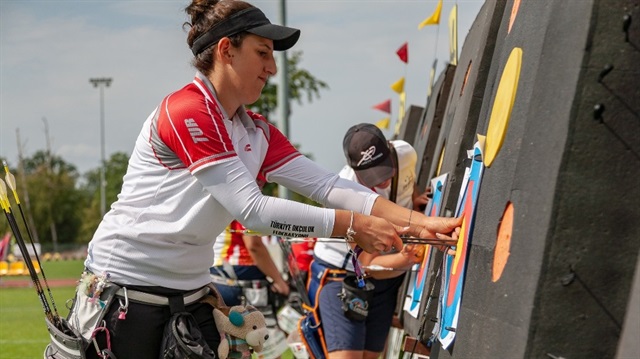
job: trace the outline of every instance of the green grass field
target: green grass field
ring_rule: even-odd
[[[44,312],[38,296],[34,288],[20,288],[0,287],[0,359],[23,359],[42,358],[44,349],[50,340],[46,329]],[[50,262],[43,263],[44,272],[48,280],[78,278],[83,268],[83,261],[76,261]],[[51,292],[60,316],[65,317],[69,313],[64,303],[73,297],[75,289],[74,285],[67,287],[61,287],[51,288]],[[29,280],[29,276],[16,276],[14,277],[1,277],[2,282]],[[51,299],[45,288],[45,295],[51,305]],[[43,278],[40,283],[44,286]]]
[[[0,359],[26,359],[43,358],[43,352],[49,341],[49,337],[44,320],[45,316],[38,296],[34,288],[16,288],[0,287]],[[42,264],[48,281],[52,282],[56,279],[73,279],[78,278],[83,268],[83,261],[65,261],[61,262],[47,262]],[[73,297],[75,292],[75,286],[50,288],[60,316],[65,318],[68,313],[65,302]],[[19,276],[15,277],[4,277],[0,279],[5,282],[29,279],[29,276]],[[292,351],[288,350],[282,355],[282,359],[294,359]],[[45,295],[51,305],[49,293],[45,290]],[[41,277],[41,283],[44,287],[44,282]]]

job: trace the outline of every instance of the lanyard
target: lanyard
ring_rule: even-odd
[[[351,260],[353,265],[357,280],[357,284],[360,289],[365,287],[364,275],[360,264],[358,260],[358,256],[362,253],[363,249],[357,244],[354,248],[349,247],[349,252],[351,255]]]

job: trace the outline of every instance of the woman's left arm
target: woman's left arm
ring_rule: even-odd
[[[271,173],[267,180],[281,184],[328,207],[351,210],[383,218],[400,227],[408,227],[406,234],[416,237],[425,238],[451,239],[452,232],[459,231],[463,218],[429,217],[419,212],[402,207],[380,196],[369,189],[355,182],[344,179],[324,169],[309,159],[303,156],[299,156]]]
[[[364,266],[370,266],[374,267],[378,266],[383,268],[383,270],[368,269],[367,274],[376,279],[386,279],[398,277],[407,271],[415,264],[420,263],[423,259],[425,251],[425,246],[421,245],[405,245],[401,251],[396,253],[382,255],[377,253],[372,254],[364,252],[359,256],[360,263]],[[389,269],[396,269],[395,271]]]
[[[429,217],[419,212],[399,206],[385,198],[379,197],[374,204],[371,215],[381,217],[386,219],[397,226],[405,227],[406,234],[420,238],[455,239],[453,235],[459,233],[462,222],[462,217],[457,218],[453,217]]]
[[[351,210],[369,215],[378,195],[370,189],[352,181],[341,178],[336,174],[324,169],[316,163],[304,156],[299,156],[270,173],[266,179],[270,182],[275,182],[288,188],[325,206],[331,208]]]

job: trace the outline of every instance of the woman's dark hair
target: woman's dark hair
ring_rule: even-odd
[[[190,48],[195,40],[210,29],[216,24],[237,12],[254,6],[243,1],[231,0],[194,0],[184,10],[190,17],[192,21],[184,23],[183,27],[190,27],[187,39],[187,42]],[[208,75],[213,69],[214,64],[212,54],[217,45],[215,44],[195,56],[192,62],[193,66],[205,75]],[[240,33],[229,37],[231,44],[235,47],[239,47],[246,33]]]

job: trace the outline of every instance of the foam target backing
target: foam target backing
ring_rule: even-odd
[[[417,129],[424,109],[422,107],[414,105],[410,105],[406,111],[403,121],[402,121],[398,135],[393,138],[403,140],[409,144],[414,145],[414,140]]]
[[[599,0],[563,1],[541,0],[520,2],[515,18],[512,12],[515,1],[507,1],[495,39],[495,44],[476,126],[466,124],[460,138],[469,142],[477,133],[486,134],[502,73],[514,48],[522,48],[522,61],[515,99],[503,142],[492,164],[485,169],[479,196],[455,341],[447,351],[433,344],[431,358],[469,358],[615,357],[619,341],[626,315],[640,248],[640,188],[637,184],[640,177],[640,88],[640,60],[638,26],[632,22],[626,35],[622,30],[625,15],[640,19],[638,7],[630,0]],[[513,226],[508,260],[499,279],[492,282],[492,267],[498,227],[506,205],[513,203]],[[461,156],[452,156],[450,139],[456,129],[454,121],[450,130],[442,172],[459,166]],[[458,195],[452,185],[447,197],[448,207],[454,204]],[[472,146],[467,143],[457,149],[462,152]],[[473,44],[466,40],[462,52]],[[461,57],[459,68],[467,66]]]
[[[444,112],[454,76],[456,66],[448,64],[445,68],[439,75],[432,89],[431,96],[428,98],[426,107],[422,115],[420,123],[414,136],[414,147],[418,155],[417,162],[417,184],[419,189],[425,189],[428,182],[433,176],[431,169],[433,163],[438,161],[439,154],[435,151],[438,137],[441,129],[444,116]]]
[[[452,125],[454,121],[463,122],[471,121],[475,125],[481,107],[484,85],[491,62],[494,40],[501,21],[504,2],[488,0],[483,5],[470,29],[460,54],[458,66],[449,65],[440,75],[434,86],[431,98],[435,101],[428,101],[423,119],[416,135],[415,147],[419,157],[419,174],[418,186],[423,189],[431,179],[436,176],[442,147],[452,148],[452,152],[458,153],[460,149],[454,144],[450,146],[445,141],[452,127],[463,129],[463,124]],[[430,262],[429,272],[418,318],[422,323],[404,312],[402,317],[407,333],[416,337],[422,325],[424,334],[421,342],[426,343],[434,324],[431,318],[436,318],[437,298],[432,301],[427,309],[428,293],[433,287],[436,297],[439,291],[439,279],[434,280],[438,267],[442,259],[442,252],[433,252]],[[442,174],[448,170],[441,170]]]
[[[462,50],[454,80],[445,111],[446,125],[439,138],[437,146],[444,146],[445,150],[439,173],[449,173],[449,184],[445,193],[445,202],[443,208],[452,213],[454,213],[462,180],[467,162],[465,161],[467,157],[466,151],[472,149],[476,139],[476,128],[481,116],[481,110],[486,91],[485,87],[492,63],[497,31],[500,25],[505,7],[505,1],[487,1],[482,8],[470,30]]]

